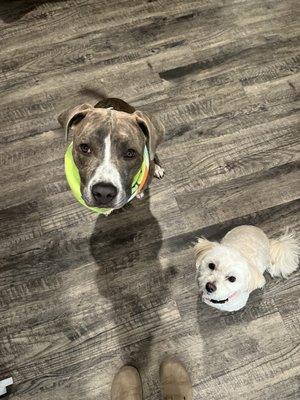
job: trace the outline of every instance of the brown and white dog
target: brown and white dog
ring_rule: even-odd
[[[131,194],[131,185],[134,177],[142,164],[145,146],[147,146],[150,164],[149,175],[143,190],[147,187],[153,177],[162,178],[165,170],[160,166],[156,151],[157,147],[163,139],[164,131],[163,125],[153,117],[141,111],[135,110],[135,108],[124,101],[116,98],[104,98],[94,106],[87,104],[80,105],[63,112],[58,118],[59,123],[64,127],[67,140],[71,131],[73,138],[73,157],[81,178],[81,189],[82,197],[87,205],[91,207],[103,207],[115,209],[121,209],[128,201]],[[142,197],[144,193],[140,193],[138,197]]]

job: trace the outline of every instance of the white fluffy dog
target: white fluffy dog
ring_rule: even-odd
[[[286,277],[297,269],[300,247],[293,233],[286,233],[277,239],[269,239],[261,229],[248,225],[236,227],[227,233],[220,243],[208,241],[202,237],[195,246],[197,272],[196,279],[204,302],[211,306],[224,311],[236,311],[245,306],[249,296],[252,291],[265,285],[264,271],[266,270],[273,276],[281,276]]]

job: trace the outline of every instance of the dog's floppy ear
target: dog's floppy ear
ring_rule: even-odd
[[[199,259],[203,257],[207,251],[213,248],[216,244],[215,242],[212,242],[204,238],[199,238],[194,248],[195,255],[197,260],[199,261]]]
[[[254,289],[262,288],[265,284],[266,283],[265,279],[263,275],[255,265],[249,264],[249,270],[250,274],[249,275],[249,279],[247,288],[249,292],[256,290]]]
[[[143,132],[147,138],[150,157],[152,161],[154,158],[157,146],[161,143],[164,135],[164,126],[157,120],[153,117],[145,113],[140,111],[136,111],[133,115],[134,115],[138,124]]]
[[[87,112],[94,108],[93,107],[93,106],[89,104],[82,104],[67,110],[61,113],[58,117],[58,121],[60,124],[65,130],[65,136],[66,142],[68,139],[68,135],[71,128],[77,124],[86,116]]]

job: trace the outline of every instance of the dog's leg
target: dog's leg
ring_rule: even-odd
[[[160,161],[157,155],[158,154],[155,154],[154,161],[154,176],[159,179],[163,178],[165,172],[164,170],[161,166]]]

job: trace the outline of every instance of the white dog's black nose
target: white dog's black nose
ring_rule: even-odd
[[[91,191],[94,198],[98,204],[106,204],[110,202],[116,197],[117,193],[117,188],[109,183],[101,182],[92,186],[92,187]]]
[[[205,287],[206,287],[207,292],[210,293],[214,292],[216,289],[216,285],[214,283],[208,282]]]

